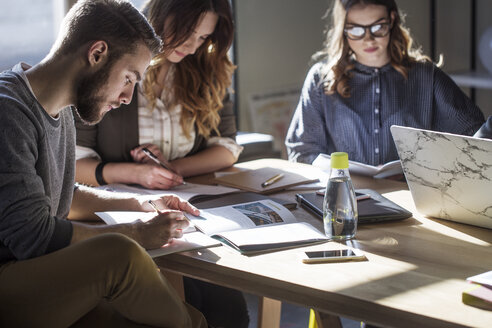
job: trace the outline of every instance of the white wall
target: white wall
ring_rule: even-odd
[[[236,43],[237,48],[238,82],[236,89],[239,99],[238,105],[240,129],[249,131],[252,127],[248,99],[253,94],[295,86],[301,87],[309,66],[311,55],[322,47],[326,22],[322,17],[331,4],[331,0],[235,0],[237,34]],[[469,69],[470,43],[469,37],[470,29],[470,0],[437,0],[436,53],[445,55],[443,69],[447,72]],[[421,45],[425,53],[430,55],[430,0],[396,0],[400,8],[406,15],[406,23],[419,46]],[[478,28],[477,43],[482,32],[486,27],[492,25],[492,0],[478,0],[477,21]],[[476,89],[476,101],[486,116],[492,115],[492,89]],[[477,57],[478,68],[484,69]]]
[[[286,87],[296,87],[301,88],[304,78],[309,68],[310,58],[314,52],[322,48],[324,24],[321,18],[328,8],[328,0],[236,0],[235,3],[237,36],[236,40],[238,73],[239,78],[236,89],[239,99],[239,121],[241,130],[250,130],[251,124],[248,100],[251,95],[270,90],[276,90]]]

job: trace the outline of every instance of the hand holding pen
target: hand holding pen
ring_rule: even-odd
[[[175,172],[171,165],[166,161],[158,157],[160,153],[156,145],[149,144],[145,144],[137,147],[130,152],[134,161],[143,165],[137,167],[135,173],[142,177],[142,182],[141,184],[147,188],[154,189],[168,189],[179,185],[184,184],[183,177]]]
[[[146,147],[143,147],[142,150],[143,153],[154,162],[167,170],[175,174],[177,174],[174,170],[170,168],[169,164],[159,160],[157,156]]]
[[[153,249],[161,247],[166,244],[170,243],[175,238],[181,238],[183,234],[183,230],[188,227],[189,223],[185,218],[182,211],[166,209],[161,211],[153,201],[149,200],[146,203],[153,207],[157,213],[155,217],[146,222],[136,221],[134,231],[136,231],[136,239],[141,245],[147,249]]]

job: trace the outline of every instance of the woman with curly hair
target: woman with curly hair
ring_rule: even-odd
[[[144,6],[143,12],[157,33],[164,40],[164,46],[160,54],[154,57],[145,75],[136,88],[132,102],[118,110],[110,111],[100,123],[94,126],[87,126],[77,122],[77,160],[76,181],[93,185],[112,183],[138,184],[150,189],[167,189],[182,183],[185,177],[216,171],[234,164],[242,149],[235,141],[236,129],[235,118],[228,92],[235,67],[230,61],[227,53],[233,39],[233,26],[231,8],[228,0],[150,0]],[[143,147],[149,150],[165,163],[169,170],[157,165],[143,152]]]
[[[390,133],[390,125],[401,125],[459,134],[472,135],[484,122],[483,114],[448,76],[417,49],[412,46],[413,40],[403,23],[395,0],[335,0],[332,10],[332,24],[328,31],[325,49],[312,57],[318,61],[310,70],[304,84],[300,100],[287,133],[286,142],[289,159],[293,161],[312,163],[320,153],[329,154],[336,151],[346,151],[352,160],[371,165],[379,165],[399,158]]]
[[[76,122],[77,132],[77,146],[76,181],[93,185],[112,183],[138,184],[151,189],[167,189],[183,182],[183,177],[210,172],[232,165],[236,160],[242,148],[235,143],[235,119],[228,93],[234,66],[229,59],[227,53],[233,38],[232,15],[229,0],[150,0],[144,6],[143,12],[158,35],[162,38],[164,45],[160,53],[154,57],[142,80],[137,84],[131,103],[117,110],[112,110],[96,125],[85,125],[80,121]],[[212,327],[248,327],[249,317],[246,302],[241,292],[184,276],[183,280],[186,301],[202,312]],[[167,170],[151,161],[142,151],[145,146],[172,170]]]

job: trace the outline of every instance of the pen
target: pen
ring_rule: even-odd
[[[148,202],[153,208],[157,213],[161,213],[160,212],[156,205],[152,200],[148,200]]]
[[[277,181],[282,178],[284,174],[282,173],[280,173],[270,178],[261,184],[261,187],[265,188],[265,187],[269,186]]]
[[[177,174],[175,171],[170,168],[165,164],[158,159],[148,148],[145,147],[141,149],[147,157],[148,157],[156,163],[160,165],[162,167],[166,169],[175,174]]]
[[[161,213],[157,206],[157,205],[151,200],[146,201],[150,204],[157,213]],[[188,217],[186,217],[183,213],[183,217],[187,220],[190,224],[191,222]]]

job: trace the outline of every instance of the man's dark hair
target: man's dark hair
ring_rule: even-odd
[[[109,55],[113,61],[125,54],[134,52],[139,42],[143,42],[149,49],[153,56],[159,53],[162,45],[161,39],[156,35],[153,29],[145,18],[132,4],[125,0],[79,0],[69,11],[63,20],[60,32],[57,40],[52,49],[53,53],[62,55],[75,52],[82,46],[92,41],[104,40],[108,45],[109,51]]]

